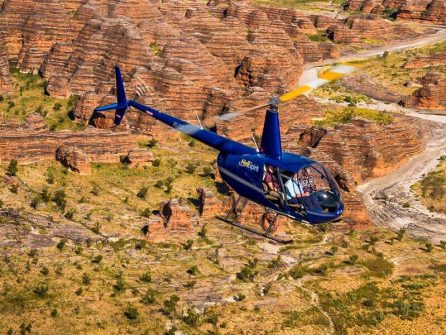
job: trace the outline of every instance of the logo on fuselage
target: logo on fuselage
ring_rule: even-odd
[[[243,159],[239,162],[239,166],[250,169],[252,171],[258,172],[259,171],[259,167],[260,166],[256,165],[250,161]]]

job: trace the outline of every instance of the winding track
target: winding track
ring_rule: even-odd
[[[435,242],[446,239],[446,214],[431,212],[422,205],[410,190],[410,186],[420,179],[423,175],[434,169],[438,163],[438,158],[446,153],[446,115],[432,115],[427,112],[420,112],[390,104],[384,104],[376,100],[373,103],[365,106],[374,109],[391,111],[431,121],[433,125],[424,151],[414,156],[399,168],[385,177],[373,179],[357,188],[361,195],[371,218],[375,224],[395,229],[406,228],[408,234],[417,237],[423,237]],[[446,41],[446,26],[442,26],[435,34],[411,40],[406,40],[389,45],[371,49],[355,54],[343,56],[306,67],[299,81],[300,84],[317,78],[321,67],[341,62],[366,59],[381,55],[386,51],[400,51],[436,43],[442,41]],[[405,208],[409,204],[410,208]]]

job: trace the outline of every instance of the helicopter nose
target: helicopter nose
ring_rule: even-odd
[[[316,195],[318,201],[322,208],[327,209],[330,211],[336,211],[340,205],[340,201],[338,197],[331,191],[318,191]]]

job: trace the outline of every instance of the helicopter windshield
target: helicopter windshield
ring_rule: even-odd
[[[315,163],[306,166],[295,172],[288,171],[281,169],[279,171],[280,191],[281,190],[286,203],[292,210],[300,212],[304,215],[309,212],[318,213],[332,213],[337,211],[339,203],[339,191],[335,182],[323,167],[320,164]]]

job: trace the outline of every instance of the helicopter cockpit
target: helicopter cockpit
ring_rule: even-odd
[[[263,183],[265,198],[282,210],[287,208],[291,211],[295,212],[302,216],[328,214],[338,214],[340,202],[340,193],[336,183],[322,165],[316,162],[303,166],[296,171],[289,171],[279,167],[275,167],[271,165],[266,165]]]

